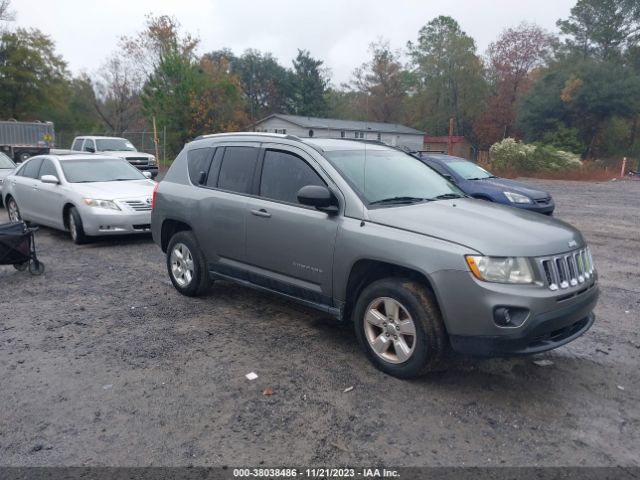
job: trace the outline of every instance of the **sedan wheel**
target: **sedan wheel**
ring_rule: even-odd
[[[22,220],[19,211],[17,204],[13,198],[10,198],[7,204],[8,213],[10,221],[14,222],[18,222]]]
[[[195,268],[192,253],[186,245],[182,243],[176,243],[172,249],[170,259],[171,273],[176,283],[181,287],[187,287],[191,282],[194,276]]]
[[[397,364],[403,363],[409,360],[415,349],[416,341],[416,330],[414,322],[407,309],[397,300],[387,297],[380,297],[373,300],[365,310],[365,334],[370,346],[374,353],[386,362]]]
[[[74,242],[76,242],[78,237],[78,232],[76,223],[73,215],[69,215],[69,229],[71,237]]]

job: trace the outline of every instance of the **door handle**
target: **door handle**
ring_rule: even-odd
[[[251,213],[256,216],[268,218],[271,217],[271,214],[266,211],[268,210],[264,209],[259,209],[261,210],[251,210]]]

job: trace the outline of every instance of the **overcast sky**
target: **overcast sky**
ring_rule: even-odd
[[[51,36],[73,73],[84,71],[92,75],[117,48],[119,38],[123,35],[131,35],[142,30],[146,13],[174,15],[186,31],[198,36],[201,40],[199,54],[229,46],[237,55],[248,47],[272,52],[284,66],[290,66],[298,48],[309,50],[314,57],[322,59],[331,70],[333,83],[338,84],[349,79],[354,68],[367,60],[368,44],[380,37],[388,39],[393,47],[404,51],[407,41],[416,39],[418,30],[437,15],[450,15],[460,23],[463,30],[474,38],[481,54],[504,28],[516,25],[524,20],[534,22],[554,32],[556,19],[567,17],[576,0],[324,0],[317,1],[266,0],[109,0],[105,1],[59,0],[12,0],[12,8],[17,12],[16,26],[38,28]]]

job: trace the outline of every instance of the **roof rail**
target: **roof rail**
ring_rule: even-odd
[[[209,138],[213,138],[225,136],[234,136],[238,135],[247,136],[259,136],[272,137],[283,138],[296,141],[302,141],[298,136],[287,134],[281,134],[266,132],[228,132],[224,133],[209,134],[201,135],[192,140],[193,141]]]

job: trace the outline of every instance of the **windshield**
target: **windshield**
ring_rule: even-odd
[[[123,139],[114,138],[112,139],[96,139],[97,151],[137,151],[133,145],[129,140]]]
[[[390,149],[372,149],[366,151],[366,170],[365,166],[365,149],[357,150],[335,151],[324,152],[333,164],[370,204],[374,203],[410,203],[426,200],[431,200],[464,196],[462,192],[437,173],[417,159],[404,153]]]
[[[60,162],[67,182],[74,183],[102,182],[117,181],[143,180],[147,178],[134,167],[129,164],[126,160],[118,159],[89,159],[85,160],[67,160]]]
[[[452,169],[455,173],[466,180],[474,180],[478,179],[491,178],[496,177],[490,173],[477,165],[473,163],[468,161],[461,160],[459,161],[447,162],[447,166]]]
[[[16,165],[13,162],[8,156],[3,153],[0,152],[0,169],[14,169]]]

